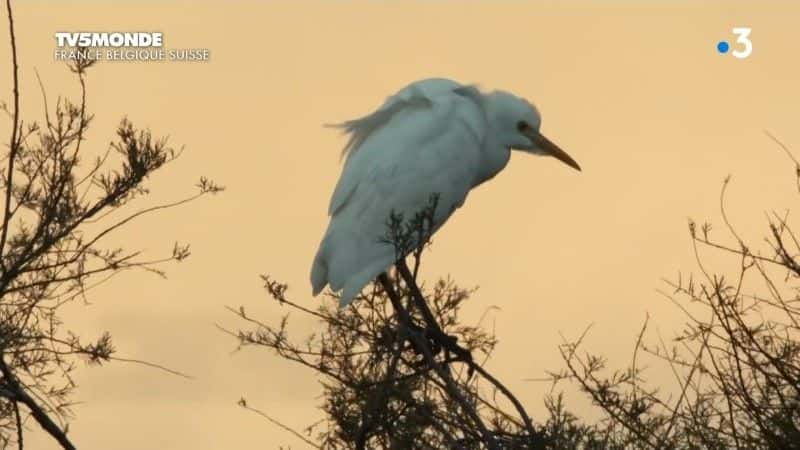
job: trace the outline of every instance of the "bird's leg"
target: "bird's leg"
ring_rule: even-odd
[[[426,336],[431,340],[437,343],[444,349],[453,353],[460,359],[464,361],[472,361],[472,356],[470,351],[457,343],[457,337],[452,335],[448,335],[442,330],[420,291],[404,259],[397,260],[396,265],[401,275],[405,280],[407,285],[410,289],[415,305],[420,311],[427,325],[426,332]]]
[[[401,326],[406,326],[409,332],[425,338],[428,343],[431,352],[434,356],[440,353],[442,346],[437,342],[431,340],[428,336],[427,329],[416,324],[407,309],[404,307],[387,274],[384,272],[377,277],[387,294],[400,320]],[[417,356],[424,355],[424,350],[418,347],[414,339],[409,339],[409,343]]]

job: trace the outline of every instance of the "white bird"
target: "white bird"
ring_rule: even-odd
[[[512,149],[534,154],[552,156],[578,170],[579,166],[570,156],[540,133],[541,118],[536,106],[506,91],[481,92],[476,87],[445,79],[426,79],[412,83],[387,99],[381,107],[371,114],[336,125],[351,136],[343,151],[346,161],[329,205],[330,221],[312,265],[311,284],[315,297],[328,285],[335,292],[341,290],[340,306],[348,305],[365,285],[392,266],[395,260],[395,246],[382,240],[387,233],[387,223],[393,211],[409,218],[425,209],[434,193],[439,196],[433,219],[434,231],[443,225],[455,210],[463,205],[471,189],[492,178],[507,165]]]

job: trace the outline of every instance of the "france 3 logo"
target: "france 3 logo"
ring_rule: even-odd
[[[753,50],[753,44],[750,38],[751,28],[745,27],[732,27],[732,32],[736,37],[735,45],[738,46],[731,51],[731,45],[728,41],[724,40],[719,41],[716,46],[717,50],[720,54],[727,54],[730,50],[730,54],[739,59],[744,59],[750,56]]]

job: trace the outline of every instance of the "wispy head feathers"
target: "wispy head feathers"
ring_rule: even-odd
[[[336,124],[326,124],[327,127],[337,128],[349,135],[349,139],[341,153],[341,157],[349,159],[372,133],[390,121],[400,111],[411,108],[429,108],[433,103],[434,98],[439,95],[455,93],[481,102],[482,95],[474,85],[462,85],[452,80],[441,78],[431,78],[419,81],[410,84],[386,100],[383,105],[371,114],[355,119]]]
[[[350,157],[367,138],[373,132],[388,122],[398,111],[411,107],[430,107],[431,101],[425,97],[413,97],[406,99],[399,99],[395,97],[388,98],[383,106],[371,114],[336,124],[325,124],[326,127],[341,129],[344,134],[348,134],[349,138],[341,153],[341,158]]]

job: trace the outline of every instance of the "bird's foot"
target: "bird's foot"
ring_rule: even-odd
[[[441,353],[442,349],[442,346],[437,339],[433,338],[429,328],[425,328],[411,321],[408,325],[408,332],[415,337],[408,339],[409,347],[416,355],[420,357],[420,363],[424,365],[426,350],[434,357]],[[424,341],[428,348],[425,349],[420,346],[420,340]]]
[[[443,349],[448,353],[452,353],[456,356],[456,360],[466,362],[473,362],[471,351],[466,348],[459,345],[457,336],[444,333],[441,329],[429,327],[426,331],[430,341],[435,342],[438,346],[440,350]]]
[[[423,327],[413,322],[409,324],[409,333],[413,334],[423,339],[428,348],[426,349],[421,348],[417,339],[409,339],[410,349],[412,349],[417,356],[420,356],[420,364],[425,364],[425,354],[430,351],[430,356],[435,358],[444,351],[446,354],[446,359],[450,361],[450,354],[455,355],[451,361],[461,361],[467,363],[473,362],[472,354],[470,350],[458,344],[458,336],[445,334],[439,327]]]

